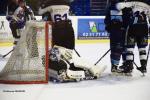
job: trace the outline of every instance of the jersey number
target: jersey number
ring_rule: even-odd
[[[57,15],[54,15],[54,18],[55,22],[63,20],[67,20],[67,14],[64,14],[63,16],[59,14],[55,14]]]

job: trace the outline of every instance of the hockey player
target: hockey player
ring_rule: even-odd
[[[142,72],[142,73],[146,73],[147,72],[146,67],[147,63],[146,52],[146,47],[148,44],[148,34],[149,30],[148,26],[149,22],[149,7],[150,9],[149,5],[146,4],[142,2],[136,2],[133,0],[131,2],[119,3],[117,5],[117,9],[120,10],[124,10],[126,14],[130,12],[132,12],[132,14],[125,17],[128,19],[124,20],[131,23],[128,23],[127,28],[125,43],[126,47],[126,61],[123,72],[126,73],[131,73],[133,69],[134,55],[133,53],[134,49],[136,43],[139,51],[139,55],[141,64],[141,67],[136,68]],[[125,9],[131,9],[130,11]],[[132,2],[133,1],[135,2]]]
[[[16,6],[12,7],[14,8],[13,10],[9,8],[11,8],[12,3],[10,3],[9,7],[8,5],[8,9],[7,13],[8,12],[6,17],[10,24],[10,28],[12,32],[12,34],[14,38],[14,45],[16,45],[20,37],[21,31],[24,27],[25,26],[25,22],[30,19],[35,19],[33,12],[29,6],[26,6],[26,4],[24,0],[20,0],[15,2]]]
[[[6,18],[9,22],[9,25],[12,32],[12,34],[14,38],[14,43],[15,45],[17,40],[18,42],[18,38],[21,38],[17,35],[16,28],[13,27],[15,22],[15,20],[13,20],[13,15],[15,11],[19,6],[18,4],[18,0],[10,0],[8,3],[7,7]]]
[[[125,59],[124,54],[125,49],[124,46],[125,30],[125,28],[123,24],[122,13],[122,11],[118,11],[116,8],[116,4],[121,1],[119,0],[111,0],[109,4],[106,17],[104,22],[105,22],[107,32],[111,33],[110,34],[110,46],[111,52],[110,56],[111,62],[111,72],[113,73],[120,72],[121,68],[121,66],[119,69],[119,63],[121,58],[121,54],[123,56],[123,60]]]
[[[70,11],[69,3],[64,0],[51,0],[47,1],[44,1],[42,4],[40,9],[39,10],[39,14],[42,14],[44,20],[53,22],[52,29],[52,34],[53,46],[52,50],[50,50],[50,70],[51,68],[50,72],[51,72],[50,76],[55,77],[53,76],[58,76],[54,78],[57,78],[61,76],[64,76],[64,73],[66,73],[66,77],[65,78],[63,77],[62,80],[71,80],[82,79],[86,78],[85,71],[86,70],[88,70],[92,76],[93,77],[99,77],[101,73],[102,70],[103,69],[96,66],[90,66],[89,68],[89,65],[85,66],[79,66],[74,63],[75,60],[73,58],[73,50],[75,47],[75,39],[74,32],[71,21],[68,17],[69,17],[69,9]],[[57,75],[54,75],[54,71],[52,71],[52,69],[55,70]],[[64,69],[65,71],[65,72],[63,71]],[[60,73],[61,72],[63,73]]]

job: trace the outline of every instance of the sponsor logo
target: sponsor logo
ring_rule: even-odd
[[[83,19],[78,19],[78,39],[101,39],[108,38],[108,34],[105,30],[104,19],[89,19],[81,18]]]

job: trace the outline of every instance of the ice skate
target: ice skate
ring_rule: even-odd
[[[132,76],[133,64],[131,61],[126,61],[123,65],[119,67],[118,72],[119,73],[126,76]]]
[[[137,67],[137,71],[138,69],[143,75],[144,77],[146,72],[147,74],[147,70],[146,66],[140,66],[142,67]]]
[[[138,69],[143,75],[144,77],[146,72],[147,74],[147,67],[146,69],[147,64],[147,60],[140,60],[141,63],[141,67],[137,67],[137,71]]]
[[[123,70],[123,65],[118,67],[119,66],[113,65],[111,67],[111,75],[115,76],[119,76],[124,74],[123,72],[124,68]]]
[[[118,66],[114,65],[111,66],[111,71],[112,75],[118,75]]]
[[[113,69],[113,72],[112,73],[113,75],[115,75],[115,76],[132,76],[132,69],[134,68],[132,66],[127,65],[127,63],[125,63],[117,68],[113,66],[112,69]],[[114,69],[113,68],[114,68]],[[112,70],[111,70],[112,71]]]
[[[117,72],[117,67],[119,66],[113,65],[111,67],[111,71],[112,73]]]

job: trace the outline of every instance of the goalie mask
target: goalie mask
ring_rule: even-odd
[[[54,47],[54,48],[51,49],[49,53],[49,58],[53,61],[60,61],[61,57],[61,55],[59,51],[59,49]]]

